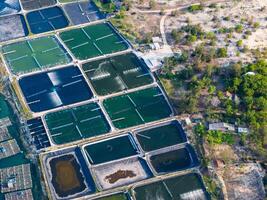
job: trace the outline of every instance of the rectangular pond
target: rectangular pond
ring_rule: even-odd
[[[52,31],[63,28],[67,27],[69,24],[68,20],[65,15],[63,11],[60,7],[49,7],[51,8],[47,8],[40,10],[29,12],[26,16],[31,32],[34,34],[42,33]]]
[[[43,149],[51,146],[51,144],[49,140],[48,136],[43,123],[41,117],[40,117],[28,120],[27,121],[27,126],[30,133],[32,139],[32,143],[33,143],[37,150]]]
[[[136,200],[160,200],[158,199],[167,200],[176,200],[190,199],[209,200],[210,198],[206,190],[201,177],[198,173],[190,173],[188,174],[182,175],[157,181],[152,183],[147,184],[138,186],[133,189],[133,193]]]
[[[103,104],[113,124],[116,128],[121,129],[130,127],[150,122],[162,119],[168,117],[172,116],[172,111],[164,95],[161,90],[157,87],[154,87],[142,90],[141,90],[123,95],[109,98],[104,100]]]
[[[76,25],[86,23],[92,22],[97,20],[104,19],[105,17],[105,15],[101,13],[97,7],[93,2],[94,1],[86,1],[82,2],[77,2],[66,4],[63,5],[63,7],[70,20],[72,24]]]
[[[32,112],[39,112],[44,111],[55,108],[83,101],[90,99],[93,95],[89,87],[81,73],[78,67],[74,66],[70,66],[58,69],[27,76],[20,78],[18,81],[22,92],[27,103]]]
[[[70,142],[76,141],[82,139],[97,136],[106,133],[110,131],[110,127],[102,111],[97,103],[91,103],[84,105],[75,107],[55,112],[49,113],[45,116],[45,121],[49,130],[51,138],[55,144],[64,144]]]
[[[183,147],[166,149],[163,151],[159,152],[155,152],[148,155],[148,159],[153,169],[155,170],[156,174],[161,174],[184,170],[198,166],[200,164],[198,159],[196,153],[191,145],[188,144]]]
[[[136,145],[131,135],[127,134],[128,135],[125,135],[113,138],[107,139],[103,141],[101,141],[84,146],[84,150],[91,164],[98,164],[116,160],[119,159],[131,156],[136,155],[138,154],[138,150]]]
[[[23,74],[29,72],[46,69],[46,68],[53,67],[66,64],[71,62],[71,58],[66,51],[59,42],[54,36],[46,36],[48,37],[43,37],[30,40],[27,40],[6,45],[2,47],[2,53],[10,70],[15,74]]]
[[[58,2],[55,0],[20,0],[21,3],[24,10],[32,10],[39,9],[45,7],[51,6],[56,4]]]
[[[13,14],[18,13],[21,9],[20,5],[19,0],[1,0],[0,3],[0,16],[9,15]]]
[[[114,53],[120,51],[126,50],[128,47],[128,45],[109,23],[102,23],[88,26],[82,28],[74,29],[63,32],[60,33],[60,37],[75,57],[79,60],[84,60],[95,57],[108,54]]]
[[[42,162],[45,167],[45,175],[49,185],[51,194],[54,199],[67,199],[78,198],[85,195],[91,194],[95,192],[95,185],[89,170],[81,152],[79,148],[74,147],[66,149],[52,152],[45,154],[42,158]]]
[[[147,152],[167,147],[186,142],[187,140],[186,135],[181,125],[178,121],[174,121],[168,122],[155,127],[151,127],[144,129],[135,131],[134,133],[137,140],[143,150],[143,151]]]
[[[96,183],[97,184],[99,189],[101,190],[105,190],[117,187],[129,185],[129,184],[150,178],[152,174],[146,162],[146,161],[141,158],[137,157],[130,157],[132,158],[127,158],[109,163],[106,163],[94,166],[91,169],[92,173],[95,177]]]
[[[26,36],[29,34],[24,17],[21,15],[11,15],[9,16],[5,16],[0,18],[0,42],[15,39]]]
[[[98,95],[102,96],[134,88],[146,85],[152,83],[153,79],[150,74],[144,63],[143,64],[136,55],[132,53],[129,53],[121,55],[86,63],[82,66],[85,73],[88,79],[89,79]]]

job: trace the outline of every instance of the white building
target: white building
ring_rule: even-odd
[[[209,124],[209,130],[213,130],[225,132],[230,132],[228,131],[233,132],[235,131],[235,126],[231,124],[220,122],[219,123],[215,123]]]
[[[152,50],[146,53],[144,53],[140,55],[151,71],[153,72],[158,70],[163,66],[164,58],[168,57],[172,57],[174,55],[170,47],[169,47],[163,46],[165,47],[156,50]]]

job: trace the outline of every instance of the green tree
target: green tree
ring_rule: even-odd
[[[194,128],[194,133],[198,135],[200,137],[204,137],[202,136],[206,135],[206,130],[204,125],[202,124],[197,124]]]
[[[247,142],[250,147],[260,155],[267,157],[267,149],[264,150],[263,142],[265,138],[265,133],[261,130],[266,130],[267,120],[267,83],[267,62],[263,60],[260,60],[255,63],[240,67],[240,65],[236,65],[236,70],[231,69],[231,75],[228,88],[232,91],[236,93],[240,98],[241,102],[238,108],[241,115],[242,122],[246,124],[250,127],[251,134],[248,139],[249,141]],[[255,75],[249,75],[245,73],[254,71]],[[230,105],[226,104],[224,109],[229,110],[229,106]],[[234,112],[236,108],[233,107]]]

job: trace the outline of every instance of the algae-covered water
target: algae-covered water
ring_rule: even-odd
[[[136,137],[142,149],[146,152],[147,152],[163,148],[181,143],[186,142],[187,139],[185,133],[182,128],[182,127],[178,121],[173,121],[163,125],[157,127],[153,127],[145,130],[141,130],[136,132]]]
[[[162,180],[144,185],[139,186],[133,189],[133,194],[137,200],[178,200],[189,199],[206,200],[210,200],[210,197],[205,188],[201,176],[197,173],[190,173],[178,176]]]

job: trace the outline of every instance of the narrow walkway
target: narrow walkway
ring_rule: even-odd
[[[164,24],[165,26],[165,21],[167,17],[168,16],[169,16],[171,12],[169,11],[167,11],[161,19],[160,22],[160,31],[162,38],[162,39],[164,46],[168,46],[166,35],[165,31],[165,27]]]

